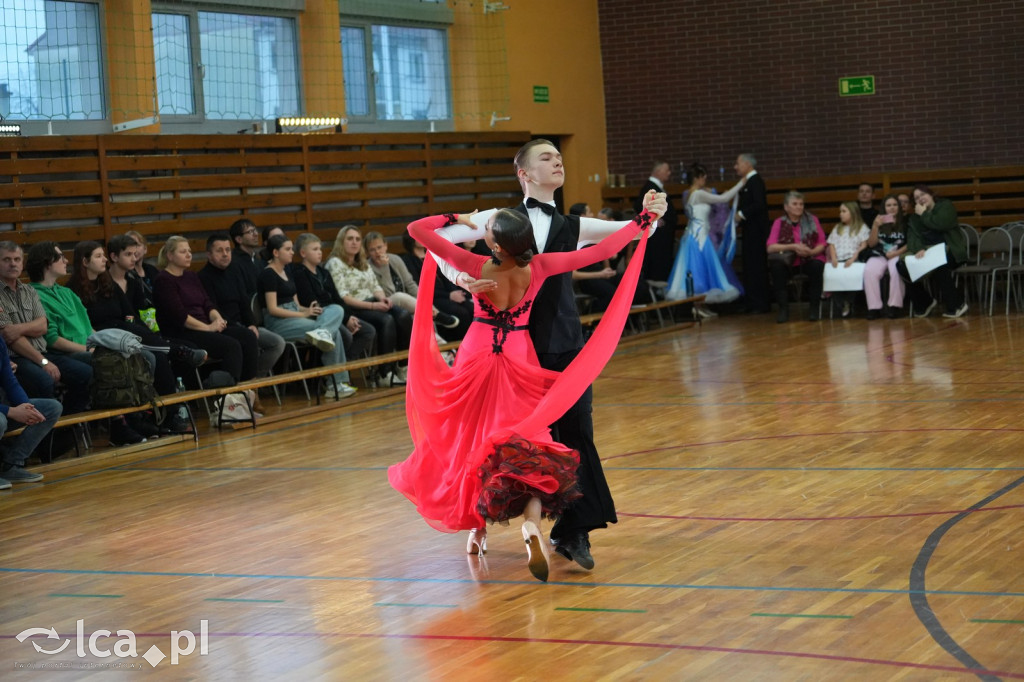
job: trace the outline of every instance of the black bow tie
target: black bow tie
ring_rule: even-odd
[[[552,217],[555,213],[555,207],[554,207],[547,203],[539,201],[533,198],[527,198],[525,204],[528,209],[535,208],[539,208],[547,215]]]

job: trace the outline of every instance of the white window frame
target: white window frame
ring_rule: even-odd
[[[206,134],[250,132],[274,132],[274,120],[258,118],[248,119],[207,119],[204,85],[199,16],[202,12],[275,17],[292,21],[293,42],[296,51],[295,62],[297,85],[297,111],[289,115],[304,115],[305,101],[302,73],[300,24],[300,13],[304,8],[304,0],[219,0],[215,3],[186,1],[172,5],[153,3],[152,14],[170,14],[187,16],[189,24],[189,49],[192,62],[192,85],[195,110],[194,114],[180,115],[169,114],[160,116],[161,132],[167,134],[201,133]],[[287,11],[269,11],[276,7]]]
[[[66,135],[101,134],[111,132],[111,109],[109,93],[109,73],[106,50],[106,23],[104,3],[99,0],[63,0],[67,2],[91,5],[97,7],[99,61],[102,110],[104,118],[90,119],[22,119],[11,117],[8,121],[20,125],[22,136],[32,136],[53,134]]]
[[[342,11],[340,18],[341,29],[357,29],[362,31],[364,42],[364,61],[367,67],[366,81],[369,114],[363,116],[346,113],[349,132],[370,132],[385,131],[390,132],[451,131],[455,130],[452,68],[448,29],[454,21],[454,12],[442,1],[423,2],[419,0],[341,0],[339,4]],[[377,98],[376,89],[379,84],[379,74],[374,70],[373,53],[373,26],[426,29],[441,31],[444,37],[445,85],[449,117],[444,119],[410,120],[390,120],[379,118],[377,110]]]

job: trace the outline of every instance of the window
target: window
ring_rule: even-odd
[[[3,55],[0,59],[0,113],[5,119],[62,121],[73,120],[103,120],[106,116],[103,94],[104,90],[98,6],[90,2],[68,2],[44,0],[5,0],[1,6],[0,28],[4,33]]]
[[[161,116],[170,115],[192,115],[196,114],[191,50],[190,27],[190,17],[186,15],[162,14],[153,14],[152,18],[156,77],[158,94],[158,111]]]
[[[203,11],[180,13],[155,12],[152,16],[159,111],[162,116],[177,116],[211,120],[269,120],[281,116],[300,114],[300,90],[295,20],[288,17]]]
[[[447,34],[444,29],[378,24],[359,26],[342,25],[341,38],[347,116],[354,121],[439,121],[451,119]]]

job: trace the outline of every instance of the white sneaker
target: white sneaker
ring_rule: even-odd
[[[406,385],[405,372],[403,371],[399,372],[389,371],[379,375],[376,381],[376,386],[379,388],[387,388],[398,387]]]
[[[337,382],[337,392],[333,383],[328,383],[325,392],[324,397],[330,399],[350,397],[356,393],[358,389],[355,387],[343,382]]]
[[[322,351],[330,351],[335,348],[335,344],[332,335],[324,329],[314,329],[306,332],[305,337],[306,341],[317,348]]]
[[[919,318],[923,318],[928,317],[937,305],[937,300],[933,299],[929,306],[925,310],[921,312],[915,312],[914,317]]]
[[[960,308],[953,313],[944,313],[941,317],[946,318],[954,319],[962,317],[968,311],[968,305],[965,301]]]

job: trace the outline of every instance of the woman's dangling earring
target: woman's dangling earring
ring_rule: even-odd
[[[496,247],[493,249],[491,249],[492,257],[492,262],[497,265],[501,265],[502,261],[499,255],[500,251],[500,247]]]

